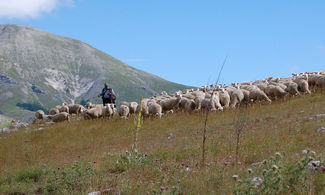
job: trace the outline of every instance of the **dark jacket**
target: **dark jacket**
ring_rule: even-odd
[[[100,97],[101,95],[103,99],[108,99],[115,100],[116,98],[116,96],[113,89],[111,88],[103,88],[101,94],[100,92]]]

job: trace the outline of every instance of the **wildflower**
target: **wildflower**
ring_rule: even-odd
[[[251,180],[255,185],[256,186],[260,185],[263,181],[260,177],[255,177]]]
[[[93,163],[96,164],[96,160],[94,160]]]
[[[310,169],[317,170],[318,168],[319,166],[320,168],[321,162],[319,161],[310,161],[308,164],[308,166]]]
[[[281,158],[281,154],[278,152],[276,152],[275,155],[276,157]]]
[[[181,162],[181,165],[184,166],[185,166],[185,162]]]
[[[312,156],[313,155],[316,155],[316,152],[315,151],[311,151]]]
[[[81,156],[79,154],[78,156],[79,160]]]
[[[250,169],[247,170],[250,175],[253,171],[252,170],[252,169],[248,168]]]
[[[186,171],[190,171],[190,168],[188,167],[187,166]]]
[[[231,177],[235,180],[239,179],[238,178],[238,175],[234,175]]]
[[[224,161],[224,165],[227,166],[231,164],[231,163],[226,161],[225,163]]]
[[[43,164],[44,167],[47,167],[47,164]]]
[[[322,169],[325,173],[325,166],[323,166]]]
[[[149,155],[146,153],[145,152],[144,157],[147,157]]]
[[[56,180],[59,180],[59,177],[56,177]]]
[[[128,154],[128,150],[126,150],[125,153]]]
[[[272,165],[272,169],[274,170],[278,170],[276,169],[280,168],[276,165]]]
[[[59,170],[61,170],[61,167],[56,168]]]
[[[305,154],[309,153],[309,150],[304,149],[303,151],[302,149],[302,154]]]
[[[167,187],[161,186],[160,189],[162,191],[164,191],[166,188]]]
[[[155,160],[157,163],[159,159],[157,158],[155,158]]]
[[[265,165],[267,163],[266,159],[265,161],[264,159],[262,163]]]

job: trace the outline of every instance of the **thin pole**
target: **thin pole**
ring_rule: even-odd
[[[206,135],[206,130],[207,124],[209,113],[209,109],[206,109],[206,114],[204,126],[203,136],[202,143],[202,166],[206,165],[205,164],[205,144],[207,136]],[[219,72],[216,84],[217,86],[221,75],[221,73],[223,69],[225,64],[228,57],[229,56],[226,56],[221,68]]]

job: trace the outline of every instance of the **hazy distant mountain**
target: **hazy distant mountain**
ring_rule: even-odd
[[[107,81],[117,94],[119,100],[131,101],[137,100],[141,96],[150,96],[163,90],[170,92],[187,88],[186,86],[170,82],[154,75],[139,70],[129,66],[107,54],[100,51],[80,41],[73,39],[56,35],[36,29],[30,26],[16,25],[0,25],[0,114],[21,119],[32,115],[30,110],[41,108],[48,109],[55,105],[60,104],[65,101],[78,103],[90,100],[96,102],[96,96],[103,87],[103,83]]]

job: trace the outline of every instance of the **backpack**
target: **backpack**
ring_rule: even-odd
[[[116,95],[113,93],[112,88],[107,89],[109,90],[111,99],[114,101],[116,100]]]

